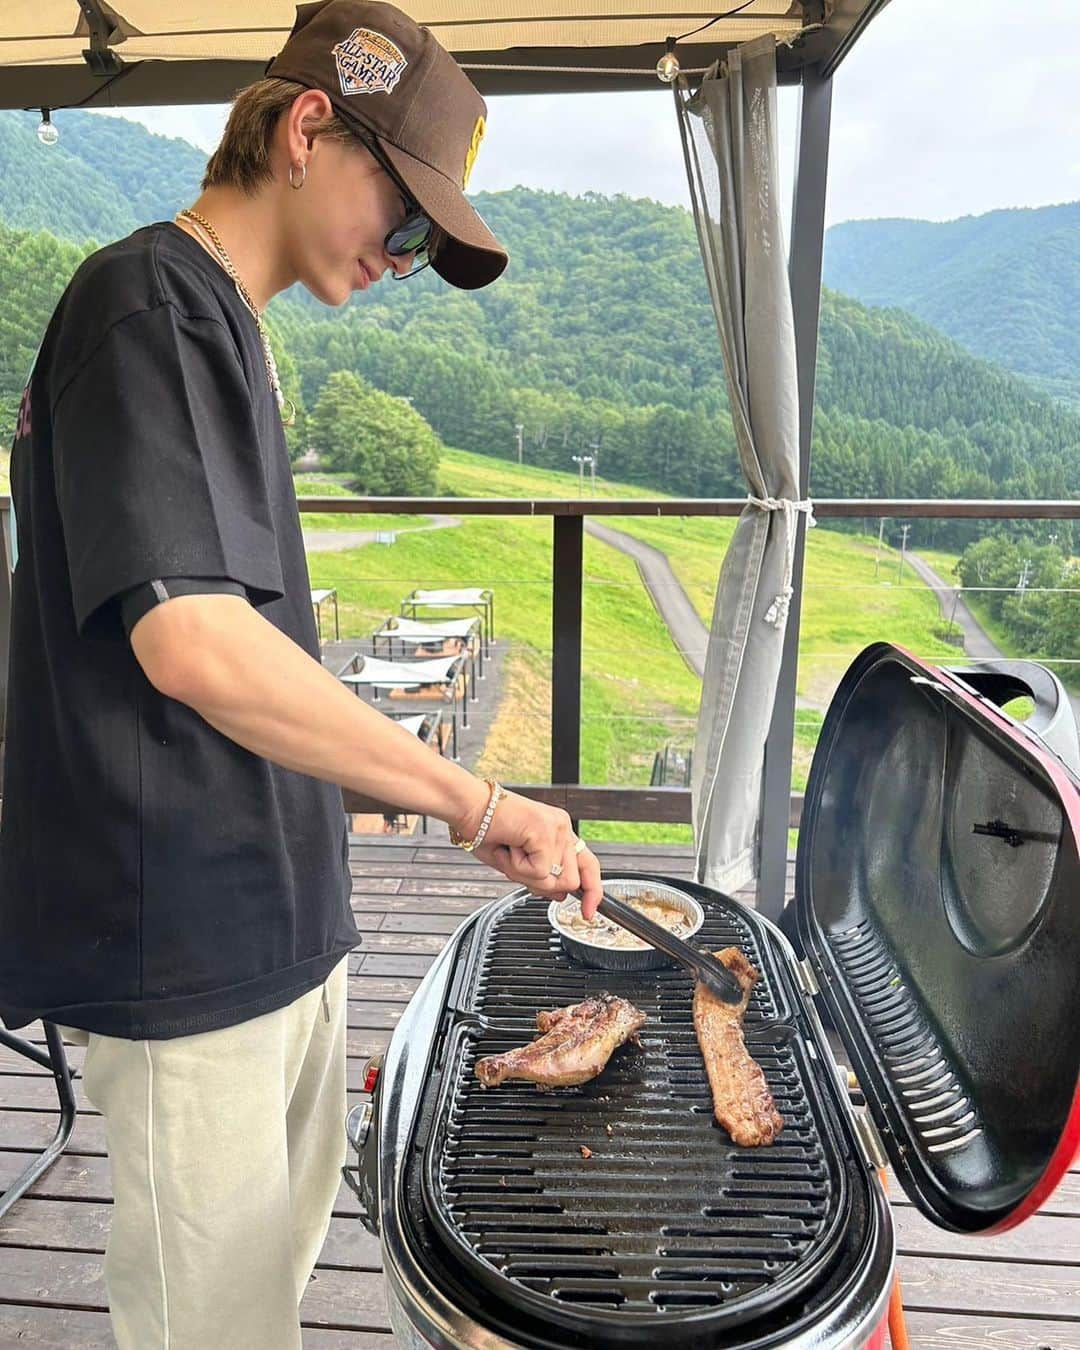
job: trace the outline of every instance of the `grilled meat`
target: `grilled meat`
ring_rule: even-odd
[[[549,1032],[561,1021],[569,1017],[579,1016],[584,1004],[579,1004],[557,1009],[537,1011],[536,1022],[539,1032],[543,1034]]]
[[[747,1147],[771,1144],[781,1132],[784,1122],[778,1112],[762,1071],[746,1049],[741,1027],[752,989],[759,978],[759,973],[740,949],[734,947],[715,952],[716,956],[739,981],[744,996],[738,1005],[726,1004],[699,982],[695,989],[693,1004],[694,1025],[710,1083],[716,1120],[727,1130],[737,1145]]]
[[[565,1008],[538,1012],[536,1021],[541,1035],[530,1044],[478,1060],[474,1070],[485,1087],[494,1087],[510,1078],[533,1082],[543,1089],[579,1085],[589,1081],[602,1071],[614,1050],[635,1036],[646,1019],[645,1014],[627,1001],[605,992]]]

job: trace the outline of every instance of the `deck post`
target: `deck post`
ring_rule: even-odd
[[[799,135],[789,258],[799,395],[800,427],[799,496],[805,499],[809,494],[809,484],[820,305],[825,206],[831,111],[831,80],[808,68],[802,75]],[[785,902],[789,808],[791,790],[797,669],[805,550],[806,516],[798,512],[791,599],[771,723],[765,746],[759,868],[758,907],[767,917],[778,918]]]
[[[576,513],[553,516],[553,651],[551,707],[551,778],[553,784],[576,784],[580,781],[583,562],[584,516]]]

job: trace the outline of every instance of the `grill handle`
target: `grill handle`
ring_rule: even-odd
[[[630,905],[619,900],[605,891],[598,906],[598,912],[666,954],[686,969],[699,981],[724,1002],[735,1004],[742,1002],[743,992],[738,981],[724,965],[710,953],[698,950],[648,918]]]

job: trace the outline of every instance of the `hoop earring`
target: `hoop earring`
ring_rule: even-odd
[[[300,179],[298,183],[294,181],[294,166],[290,163],[288,178],[290,187],[296,190],[302,188],[306,179],[306,163],[299,164],[300,174]]]

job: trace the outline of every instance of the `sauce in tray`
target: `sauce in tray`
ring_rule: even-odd
[[[583,917],[578,898],[568,897],[556,910],[556,920],[560,928],[573,937],[599,947],[630,950],[645,950],[651,945],[598,913],[591,921]],[[689,937],[695,928],[695,916],[677,905],[666,900],[645,889],[625,901],[648,918],[681,938]]]

